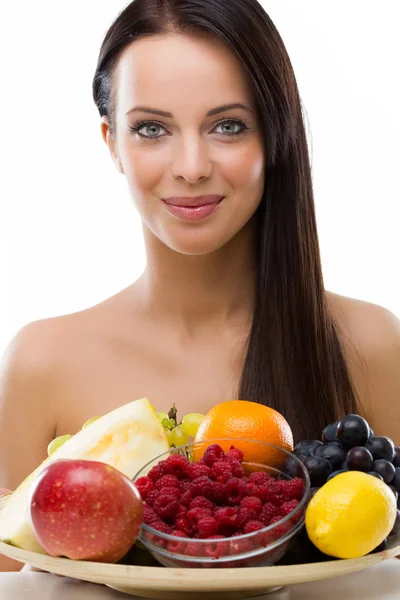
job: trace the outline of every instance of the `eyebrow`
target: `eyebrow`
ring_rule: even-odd
[[[245,105],[241,103],[231,103],[214,108],[207,112],[207,117],[232,109],[236,109],[240,108],[250,112],[254,114],[254,111]],[[147,112],[153,114],[159,115],[168,118],[173,118],[172,113],[144,106],[137,106],[127,111],[126,116],[134,112]]]

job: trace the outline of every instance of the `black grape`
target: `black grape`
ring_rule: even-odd
[[[321,486],[326,482],[327,478],[332,471],[332,467],[329,461],[321,457],[315,456],[309,456],[304,459],[303,465],[307,468],[310,478],[312,487],[317,487]]]
[[[366,444],[367,449],[370,451],[374,459],[383,459],[392,462],[396,456],[393,442],[390,438],[383,436],[376,436]]]
[[[350,414],[340,420],[337,426],[337,437],[342,446],[347,449],[358,446],[365,446],[368,440],[370,432],[370,428],[368,422],[362,417],[360,415]],[[376,438],[373,438],[372,442]]]
[[[338,422],[335,422],[330,424],[323,430],[322,435],[322,441],[325,442],[336,441],[336,431]]]
[[[354,470],[366,472],[371,471],[373,463],[373,458],[370,452],[363,446],[358,446],[353,448],[349,451],[347,455],[346,462],[350,470]]]
[[[325,443],[317,448],[315,455],[324,458],[330,462],[332,466],[332,470],[336,470],[340,468],[341,464],[346,460],[346,450],[337,442],[329,442]]]
[[[386,460],[382,459],[378,459],[373,462],[372,470],[378,473],[382,476],[385,483],[390,484],[393,479],[395,475],[395,469],[392,463]]]

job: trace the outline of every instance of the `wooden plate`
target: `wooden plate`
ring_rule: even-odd
[[[357,559],[338,560],[298,565],[224,569],[212,569],[212,576],[208,576],[204,569],[192,569],[134,566],[118,564],[108,564],[84,561],[75,561],[64,558],[58,558],[19,549],[0,541],[0,553],[8,557],[40,569],[56,574],[105,585],[128,594],[162,600],[197,600],[214,599],[218,600],[246,598],[271,592],[283,586],[326,579],[366,569],[382,561],[400,555],[400,540],[396,538],[389,543],[389,548],[382,552],[368,555]],[[4,505],[5,498],[0,498],[0,511]]]

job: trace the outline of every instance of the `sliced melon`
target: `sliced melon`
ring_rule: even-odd
[[[30,525],[28,507],[30,492],[35,478],[48,463],[60,459],[74,459],[93,460],[107,463],[119,470],[131,479],[145,464],[164,452],[168,451],[169,447],[165,431],[146,397],[120,407],[98,419],[77,433],[60,447],[26,478],[9,498],[0,514],[0,539],[20,548],[41,553],[46,553],[38,542]]]

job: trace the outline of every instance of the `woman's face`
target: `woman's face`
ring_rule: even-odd
[[[123,53],[116,69],[114,83],[116,87],[115,136],[110,135],[107,118],[102,118],[102,132],[119,170],[125,174],[135,206],[148,229],[166,245],[177,252],[193,255],[205,254],[219,249],[234,237],[249,221],[260,203],[264,186],[264,159],[263,140],[249,86],[235,56],[218,40],[168,34],[135,41]],[[205,195],[215,195],[224,197],[210,214],[195,218],[177,214],[162,200],[174,197],[196,197]],[[238,102],[245,107],[229,108],[207,115],[208,111]],[[171,114],[167,116],[136,109],[140,106]]]

